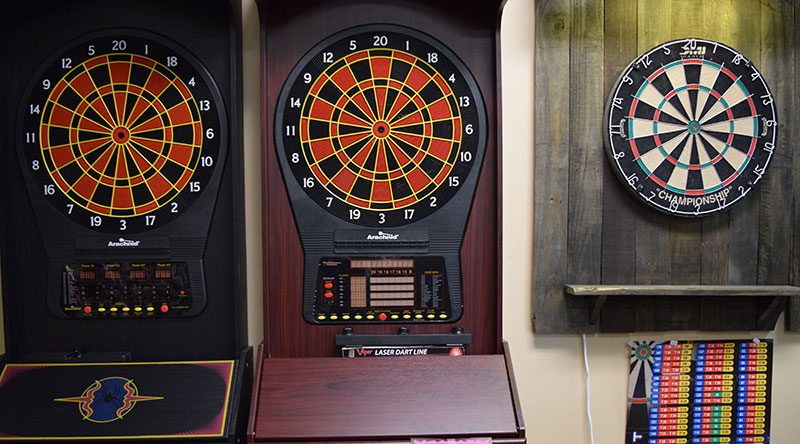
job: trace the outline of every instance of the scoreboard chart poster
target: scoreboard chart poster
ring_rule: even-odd
[[[770,405],[771,401],[773,340],[748,340],[690,341],[671,341],[660,343],[653,341],[631,341],[630,372],[628,394],[626,444],[633,444],[770,443]]]

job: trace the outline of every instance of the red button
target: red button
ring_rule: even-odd
[[[161,306],[160,309],[162,313],[166,313],[170,310],[169,309],[168,305],[165,304]]]
[[[379,320],[384,321],[387,319],[387,315],[384,313],[380,313],[378,316]]]
[[[88,314],[92,312],[92,310],[91,306],[88,306],[88,305],[84,307],[83,310],[84,313]]]
[[[325,298],[331,298],[333,297],[333,293],[331,292],[326,292],[324,295]]]
[[[327,289],[332,289],[333,287],[333,283],[331,282],[325,282],[324,284],[324,288]]]

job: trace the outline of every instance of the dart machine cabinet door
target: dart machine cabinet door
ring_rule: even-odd
[[[260,0],[261,23],[264,264],[264,342],[259,349],[248,436],[254,442],[307,441],[355,441],[394,442],[412,439],[480,438],[523,443],[524,432],[508,350],[501,337],[500,173],[498,55],[501,1],[407,1],[403,2],[306,0],[290,2]]]
[[[247,402],[240,403],[240,395],[249,378],[243,310],[241,264],[241,178],[238,3],[225,0],[175,1],[47,1],[5,5],[2,18],[2,81],[0,159],[0,237],[7,366],[0,366],[0,440],[98,440],[165,439],[233,442],[242,435]]]

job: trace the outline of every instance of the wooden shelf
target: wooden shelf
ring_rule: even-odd
[[[596,325],[608,296],[679,297],[768,297],[773,299],[758,317],[757,326],[759,330],[770,330],[774,327],[778,317],[785,307],[788,297],[795,297],[800,296],[800,287],[784,285],[757,285],[753,286],[733,285],[589,285],[567,284],[564,291],[569,295],[594,297],[589,320],[590,325]]]

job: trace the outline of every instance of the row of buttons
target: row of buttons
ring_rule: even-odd
[[[97,308],[97,313],[104,313],[107,311],[114,313],[121,311],[126,313],[131,311],[131,307],[123,306],[125,307],[118,307],[114,306],[109,308],[101,307]],[[156,307],[149,306],[144,308],[137,306],[133,308],[133,312],[140,312],[144,310],[148,312],[154,312]],[[82,311],[86,314],[92,314],[93,308],[88,305],[84,306]],[[160,306],[160,311],[163,313],[167,313],[170,309],[168,305],[165,304]]]
[[[410,314],[399,315],[395,314],[389,315],[381,313],[376,316],[371,314],[365,315],[356,314],[352,318],[356,320],[360,320],[364,319],[371,320],[377,319],[381,321],[384,321],[388,319],[397,320],[401,318],[401,317],[406,320],[412,319]],[[318,320],[338,320],[340,316],[336,314],[332,314],[328,316],[324,314],[319,314],[317,317]],[[422,318],[433,319],[437,318],[435,314],[421,315],[423,314],[415,314],[413,318],[418,319],[424,319]],[[341,316],[341,320],[350,320],[351,316],[348,313]],[[437,316],[441,319],[447,319],[449,315],[442,313]]]

